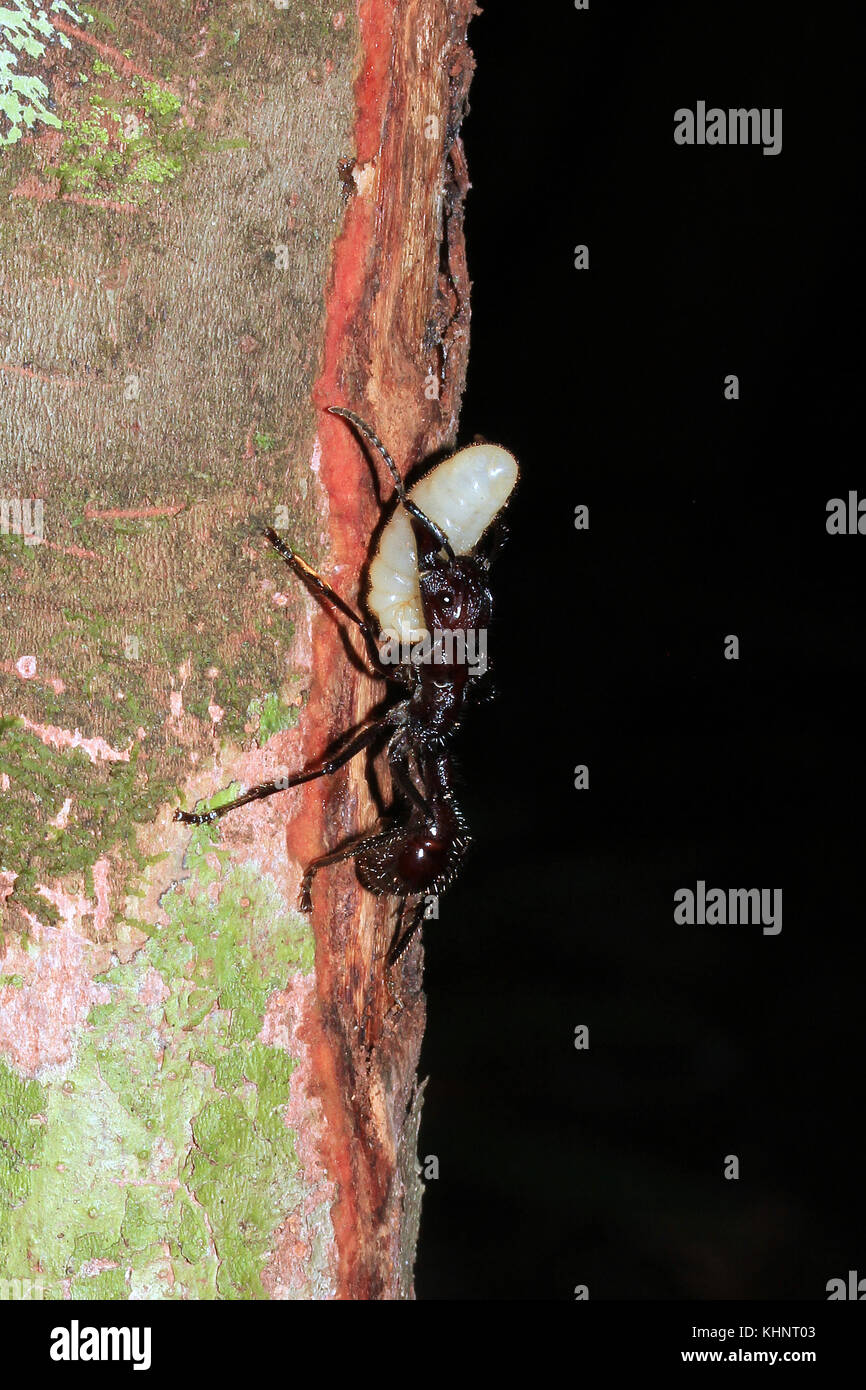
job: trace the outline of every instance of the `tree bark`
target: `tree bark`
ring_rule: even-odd
[[[473,64],[464,38],[473,0],[360,0],[357,11],[313,0],[267,3],[44,5],[21,0],[4,11],[7,89],[0,93],[2,466],[0,689],[0,896],[4,911],[0,988],[0,1282],[52,1298],[408,1298],[422,1191],[415,1157],[421,1098],[415,1075],[424,1022],[420,942],[404,961],[403,1011],[392,1008],[382,969],[395,904],[365,894],[348,865],[317,878],[311,920],[294,910],[306,862],[376,819],[362,760],[333,777],[252,805],[209,828],[173,824],[174,807],[251,786],[312,761],[382,695],[349,661],[336,626],[260,541],[263,526],[275,526],[354,603],[385,486],[344,422],[322,413],[327,404],[347,404],[369,419],[404,466],[454,440],[465,369],[469,308],[462,230],[466,178],[458,132]]]

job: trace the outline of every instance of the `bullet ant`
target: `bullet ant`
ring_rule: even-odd
[[[342,735],[332,756],[303,771],[255,787],[231,801],[206,812],[175,812],[174,820],[193,825],[210,823],[241,806],[332,773],[387,735],[386,753],[394,789],[403,804],[403,815],[315,859],[304,872],[299,899],[300,910],[310,912],[313,879],[321,869],[352,859],[361,884],[374,894],[400,898],[399,916],[387,957],[388,971],[399,961],[422,924],[427,895],[441,893],[453,882],[471,841],[455,793],[451,746],[465,707],[485,672],[465,659],[474,635],[485,632],[493,614],[488,574],[493,551],[487,540],[518,479],[515,458],[497,445],[475,444],[436,464],[408,493],[393,459],[372,429],[351,410],[330,406],[329,412],[347,419],[380,455],[394,480],[398,506],[383,530],[371,565],[365,607],[376,627],[356,612],[270,528],[264,533],[269,543],[307,586],[360,631],[375,677],[404,684],[407,693],[371,723]],[[397,661],[384,659],[395,648],[402,654]]]

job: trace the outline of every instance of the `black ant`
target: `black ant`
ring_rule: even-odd
[[[486,652],[486,633],[493,611],[488,575],[491,553],[480,544],[507,502],[519,474],[513,456],[499,446],[478,444],[462,450],[432,468],[408,494],[393,459],[371,428],[350,410],[330,406],[329,412],[346,418],[380,454],[394,479],[399,506],[383,529],[371,568],[365,608],[376,621],[376,630],[271,529],[264,536],[295,573],[318,595],[358,628],[377,678],[404,683],[407,693],[370,724],[341,736],[335,754],[309,769],[258,786],[208,812],[175,812],[174,820],[195,825],[210,823],[242,805],[330,774],[387,734],[387,755],[393,786],[406,805],[403,817],[315,859],[305,871],[300,890],[299,909],[310,912],[312,880],[321,869],[352,858],[361,884],[375,895],[391,894],[401,899],[398,922],[387,957],[388,970],[401,958],[423,921],[426,895],[442,893],[453,881],[470,843],[466,823],[456,798],[450,748],[468,698],[486,672],[486,662],[467,660],[480,638]],[[415,901],[404,923],[406,904]]]

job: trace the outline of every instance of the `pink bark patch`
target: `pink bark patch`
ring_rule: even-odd
[[[98,940],[109,925],[111,920],[110,898],[109,861],[103,857],[95,862],[92,872],[96,897],[96,908],[94,914],[94,924]]]
[[[304,1287],[309,1273],[313,1213],[324,1204],[331,1208],[336,1198],[336,1187],[328,1175],[323,1156],[325,1117],[322,1104],[317,1095],[310,1049],[303,1038],[310,1011],[317,1007],[314,974],[293,976],[286,991],[271,994],[258,1040],[263,1043],[287,1051],[297,1063],[291,1077],[290,1098],[286,1111],[286,1124],[296,1133],[298,1157],[301,1165],[306,1193],[304,1199],[286,1218],[275,1234],[271,1256],[262,1278],[272,1297],[279,1298]],[[336,1248],[329,1250],[331,1280],[336,1288]]]
[[[48,1067],[68,1065],[72,1060],[78,1037],[94,1004],[110,1000],[108,988],[94,984],[89,971],[90,942],[74,929],[75,918],[93,910],[88,899],[39,888],[58,908],[64,923],[59,927],[44,925],[28,912],[33,944],[28,952],[12,941],[2,962],[2,974],[20,974],[24,984],[19,988],[3,988],[0,1012],[0,1055],[20,1072],[32,1078]]]
[[[31,679],[36,675],[37,667],[36,657],[32,655],[21,656],[15,664],[15,668],[18,675],[23,679],[27,680]]]
[[[140,1002],[148,1007],[161,1004],[170,996],[170,991],[159,972],[152,967],[148,967],[139,985],[137,991]]]
[[[85,738],[77,727],[73,732],[54,726],[44,725],[33,722],[22,716],[22,722],[27,729],[38,737],[46,744],[59,750],[81,748],[94,764],[98,761],[129,761],[130,755],[129,749],[123,750],[114,749],[101,737]]]
[[[11,196],[23,197],[40,202],[45,202],[51,200],[57,196],[57,188],[42,181],[36,174],[23,177],[11,191]]]

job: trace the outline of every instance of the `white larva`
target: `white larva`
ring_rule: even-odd
[[[518,479],[518,466],[512,454],[498,445],[481,444],[466,447],[437,465],[410,490],[409,497],[447,536],[456,556],[470,553],[507,501]],[[425,630],[418,575],[417,553],[410,518],[403,507],[398,507],[382,531],[377,552],[370,566],[367,603],[382,631],[398,635],[401,641],[413,643],[424,639]]]

